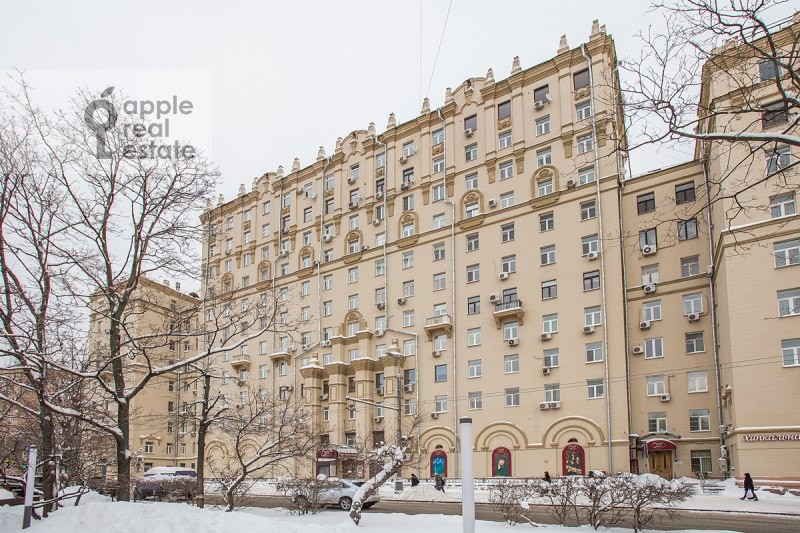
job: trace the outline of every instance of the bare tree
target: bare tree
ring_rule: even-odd
[[[314,433],[310,417],[302,403],[289,394],[275,394],[249,389],[246,401],[241,401],[227,411],[220,423],[220,439],[229,443],[229,452],[226,456],[214,455],[208,459],[208,469],[219,482],[227,511],[232,511],[239,503],[239,499],[246,491],[250,477],[268,468],[285,469],[288,474],[293,463],[307,458],[314,446]]]
[[[623,506],[627,508],[627,513],[621,518],[621,522],[626,522],[636,531],[640,531],[647,527],[657,516],[672,516],[675,512],[675,505],[686,500],[692,495],[694,490],[692,485],[683,480],[667,480],[653,476],[640,476],[624,475],[609,479],[612,489],[612,498],[618,506]]]
[[[582,491],[582,479],[576,476],[554,477],[550,483],[540,481],[531,485],[531,493],[533,497],[543,500],[546,504],[545,508],[549,515],[558,523],[563,526],[567,525],[570,519],[574,517],[575,523],[581,524],[577,500]]]
[[[529,480],[521,479],[501,479],[490,488],[489,501],[491,508],[502,516],[508,524],[513,526],[521,522],[526,522],[534,526],[537,526],[526,514],[527,509],[524,504],[530,495]]]

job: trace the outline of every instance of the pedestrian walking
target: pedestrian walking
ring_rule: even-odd
[[[412,473],[410,477],[411,486],[412,488],[418,486],[419,482],[419,480],[416,475]]]
[[[544,473],[543,480],[548,483],[551,483],[551,477],[548,471],[545,471]]]
[[[744,484],[744,495],[740,498],[741,500],[750,499],[755,501],[759,501],[755,493],[754,483],[749,473],[745,473]],[[749,491],[752,495],[749,497],[747,497]]]
[[[435,480],[435,490],[440,491],[445,494],[445,489],[444,489],[446,482],[445,478],[444,477],[440,475],[436,475]]]

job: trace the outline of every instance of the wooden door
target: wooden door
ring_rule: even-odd
[[[667,479],[672,479],[672,455],[671,451],[653,451],[649,453],[649,472],[655,474]]]

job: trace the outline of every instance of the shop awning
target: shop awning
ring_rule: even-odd
[[[673,451],[677,449],[676,445],[671,441],[664,439],[655,439],[647,441],[646,446],[648,452],[661,451]]]

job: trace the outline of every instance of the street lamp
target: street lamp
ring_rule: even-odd
[[[399,347],[396,340],[392,340],[392,342],[387,350],[387,354],[395,359],[397,372],[396,381],[396,403],[397,407],[396,430],[396,443],[398,447],[402,447],[402,395],[401,386],[402,378],[401,369],[404,356]],[[395,483],[395,492],[402,492],[403,488],[402,476],[399,475]]]

